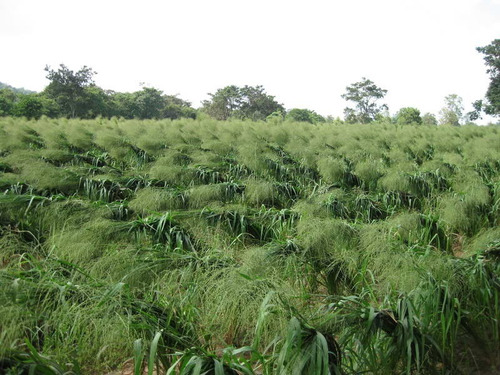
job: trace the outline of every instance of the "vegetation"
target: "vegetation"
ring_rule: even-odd
[[[445,105],[440,112],[440,124],[443,125],[460,126],[462,122],[463,116],[463,109],[462,98],[456,94],[452,94],[445,97]]]
[[[44,70],[48,73],[46,77],[51,83],[46,87],[45,92],[48,98],[53,99],[58,105],[63,115],[70,117],[85,117],[87,109],[92,98],[92,90],[96,87],[93,79],[94,73],[92,69],[85,66],[76,73],[68,69],[65,65],[61,64],[60,68],[56,71],[47,66]]]
[[[403,125],[412,124],[422,124],[423,121],[420,115],[420,111],[418,109],[411,107],[406,107],[400,109],[396,116],[396,123]]]
[[[355,109],[348,107],[345,108],[344,113],[346,121],[353,123],[368,123],[374,121],[381,112],[388,109],[387,104],[378,105],[377,101],[385,97],[387,90],[381,89],[370,80],[363,77],[361,81],[346,87],[346,93],[340,96],[347,101],[351,101],[357,104],[356,105]]]
[[[338,123],[340,119],[325,118],[312,110],[295,108],[288,110],[271,95],[267,94],[263,86],[227,86],[209,94],[210,99],[203,101],[201,109],[195,110],[189,102],[179,98],[175,95],[165,95],[162,91],[152,87],[145,87],[133,93],[121,93],[103,89],[96,85],[93,78],[97,73],[85,65],[75,73],[62,63],[57,70],[46,67],[46,77],[50,82],[43,92],[36,93],[23,89],[17,89],[0,82],[0,116],[25,117],[29,119],[38,119],[43,116],[54,118],[62,117],[83,119],[121,117],[127,119],[164,119],[195,118],[208,116],[218,120],[231,120],[235,119],[259,121],[272,120],[278,122],[284,120],[316,124],[325,122]],[[419,109],[411,107],[401,108],[392,119],[389,115],[387,105],[377,103],[387,95],[387,90],[380,88],[372,81],[363,77],[361,81],[348,85],[342,98],[355,104],[354,108],[348,107],[344,108],[344,122],[355,123],[391,122],[403,125],[414,124],[437,125],[437,120],[433,114],[427,113],[421,117]],[[445,96],[445,105],[440,112],[440,124],[456,126],[480,119],[482,112],[494,116],[500,115],[500,67],[500,40],[496,39],[488,46],[476,48],[483,55],[491,80],[485,99],[475,101],[472,105],[474,109],[464,116],[462,98],[455,94]]]
[[[327,121],[322,116],[318,114],[314,111],[306,109],[293,108],[287,112],[286,117],[287,120],[298,122],[306,122],[314,124],[321,123]]]
[[[40,118],[33,120],[0,117],[0,372],[11,374],[53,374],[108,373],[121,368],[131,373],[228,374],[445,374],[495,373],[500,365],[500,155],[498,127],[450,126],[381,123],[357,124],[266,121],[197,119],[153,120]]]
[[[269,116],[276,112],[281,113],[285,112],[283,105],[278,103],[273,96],[266,94],[263,86],[248,86],[240,87],[232,85],[220,89],[214,94],[209,94],[210,100],[204,101],[202,110],[217,120],[226,120],[230,118],[258,120],[264,120]]]
[[[477,51],[483,54],[485,63],[488,68],[487,72],[490,76],[491,80],[487,91],[485,100],[479,100],[474,103],[475,111],[473,115],[473,120],[479,117],[482,109],[487,114],[495,116],[500,115],[500,39],[494,39],[489,45],[482,47],[478,47]]]
[[[166,95],[160,90],[148,87],[144,87],[139,91],[131,93],[119,93],[103,89],[96,85],[93,79],[97,73],[90,68],[85,66],[76,72],[61,64],[59,68],[55,70],[47,66],[44,70],[48,73],[46,77],[50,82],[47,87],[40,93],[21,91],[8,87],[0,89],[0,116],[9,116],[25,117],[29,119],[38,119],[42,116],[56,118],[60,117],[73,118],[94,118],[99,116],[109,118],[114,116],[130,119],[157,119],[196,118],[196,111],[191,107],[191,103],[172,95]]]

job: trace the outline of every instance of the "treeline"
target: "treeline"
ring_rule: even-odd
[[[78,118],[87,119],[99,116],[106,117],[122,117],[128,119],[137,118],[141,119],[162,118],[176,119],[181,117],[196,118],[196,111],[189,102],[172,95],[165,95],[162,91],[155,88],[143,87],[142,90],[131,93],[125,93],[105,90],[95,84],[93,78],[96,73],[92,69],[85,66],[76,73],[62,64],[56,71],[46,66],[47,78],[51,83],[40,93],[33,93],[17,92],[9,88],[0,88],[0,116],[15,116],[31,118],[38,118],[42,116]]]
[[[286,117],[291,120],[315,123],[323,122],[327,120],[312,110],[295,108],[287,112],[283,104],[276,101],[275,97],[267,94],[262,86],[248,86],[240,87],[233,85],[217,90],[214,94],[208,94],[210,99],[202,102],[202,107],[198,109],[193,108],[190,102],[182,99],[175,95],[166,95],[161,90],[150,87],[144,87],[139,91],[128,93],[105,90],[96,85],[93,78],[96,73],[90,68],[85,66],[76,72],[61,64],[57,70],[46,67],[46,77],[51,83],[40,93],[28,92],[24,90],[18,90],[6,85],[0,88],[0,116],[8,116],[34,118],[45,116],[54,118],[61,117],[88,119],[98,117],[121,117],[127,119],[163,119],[196,118],[201,112],[218,120],[239,119],[250,119],[255,121]]]
[[[163,119],[196,118],[202,113],[218,120],[239,119],[249,119],[254,121],[279,120],[287,120],[312,123],[333,122],[361,123],[384,122],[403,124],[452,125],[456,126],[472,122],[481,118],[482,113],[494,116],[500,116],[500,39],[496,39],[490,45],[476,48],[482,54],[491,80],[485,98],[472,103],[473,111],[465,113],[461,96],[452,94],[445,97],[445,105],[439,113],[439,118],[430,113],[422,114],[417,108],[409,107],[400,109],[394,116],[390,117],[388,105],[377,103],[387,95],[387,90],[378,87],[374,82],[365,78],[346,87],[346,92],[340,96],[352,105],[344,109],[344,119],[321,116],[312,110],[295,108],[288,110],[271,95],[267,94],[262,86],[248,86],[240,87],[232,85],[219,89],[214,93],[209,93],[209,99],[202,102],[201,108],[197,109],[193,108],[190,102],[173,95],[164,94],[161,90],[150,87],[143,87],[140,91],[125,93],[105,90],[96,85],[93,78],[96,72],[86,66],[75,72],[61,64],[57,70],[46,67],[46,77],[51,83],[40,93],[35,93],[24,90],[17,90],[5,85],[0,85],[0,116],[9,116],[33,118],[44,116],[56,118],[61,117],[88,119],[98,117],[121,117],[127,119]]]
[[[196,118],[203,114],[218,120],[247,119],[255,121],[284,120],[316,124],[328,122],[366,123],[375,121],[408,124],[426,124],[435,125],[439,122],[433,114],[421,115],[417,108],[403,108],[393,117],[389,117],[387,105],[375,105],[376,101],[383,98],[387,90],[380,89],[371,81],[366,78],[346,88],[347,92],[342,97],[354,103],[354,108],[345,108],[345,119],[321,116],[313,110],[297,108],[288,110],[271,95],[267,94],[263,86],[247,86],[240,87],[232,85],[219,89],[213,94],[209,93],[209,99],[202,102],[201,108],[197,109],[193,108],[190,102],[173,95],[166,95],[161,90],[150,87],[143,87],[140,91],[125,93],[105,90],[95,84],[92,77],[96,74],[91,68],[85,67],[75,72],[62,65],[56,70],[46,68],[49,85],[40,93],[31,92],[4,85],[0,90],[0,116],[24,117],[37,119],[43,116],[54,118],[62,117],[88,119],[100,116],[105,118],[118,117],[129,119],[163,119]],[[448,116],[441,122],[458,125],[463,109],[459,98],[455,95],[453,101],[446,110]]]

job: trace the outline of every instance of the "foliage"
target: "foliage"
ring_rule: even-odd
[[[486,373],[500,364],[500,268],[499,264],[500,240],[500,159],[497,127],[401,125],[384,121],[365,125],[273,121],[217,121],[213,119],[142,120],[136,119],[50,119],[43,116],[39,119],[0,117],[0,371],[4,373],[153,373],[344,374]],[[117,97],[119,93],[104,93],[104,104]]]
[[[484,105],[484,110],[486,114],[497,116],[500,115],[500,39],[494,39],[489,45],[482,47],[477,47],[477,51],[483,54],[485,63],[488,68],[487,72],[490,76],[490,83],[486,95],[486,101],[484,104],[478,101],[475,109],[480,111],[482,106]]]
[[[142,91],[135,93],[134,98],[134,106],[132,110],[133,116],[140,119],[151,118],[160,118],[160,114],[163,108],[162,91],[152,88],[144,87]]]
[[[445,107],[442,108],[440,112],[440,122],[439,120],[440,125],[446,125],[459,126],[461,123],[463,115],[463,109],[462,98],[456,94],[452,94],[445,97]]]
[[[26,95],[20,98],[15,107],[14,112],[17,116],[29,118],[33,118],[37,119],[40,118],[43,113],[43,107],[42,100],[36,95]]]
[[[6,88],[2,88],[1,90],[0,88],[0,116],[5,116],[12,115],[12,110],[14,106],[14,102],[15,102],[17,98],[15,93],[11,90]]]
[[[153,88],[145,87],[141,90],[133,93],[120,93],[102,89],[94,83],[93,77],[96,73],[90,68],[85,66],[76,72],[61,64],[57,71],[46,66],[47,78],[51,81],[41,94],[16,90],[8,86],[0,90],[0,116],[11,116],[33,118],[37,119],[44,115],[50,117],[64,117],[95,118],[100,116],[109,118],[115,116],[129,119],[136,118],[145,119],[160,118],[196,118],[196,112],[190,103],[173,95],[166,95],[160,90]]]
[[[433,114],[429,113],[425,113],[421,118],[422,120],[422,124],[427,125],[437,125],[438,123],[436,118]]]
[[[277,373],[284,374],[316,374],[320,375],[341,374],[341,360],[342,358],[339,346],[332,335],[324,335],[311,327],[306,326],[296,318],[291,319],[289,326],[286,339],[278,358]]]
[[[419,125],[423,122],[418,109],[410,107],[404,107],[406,108],[401,108],[396,115],[396,121],[397,123],[402,125],[415,124]]]
[[[232,85],[217,90],[215,94],[209,93],[210,99],[202,102],[203,107],[203,111],[218,120],[226,120],[232,117],[241,119],[264,120],[270,115],[278,111],[284,112],[284,107],[275,100],[273,96],[266,94],[263,86],[250,86],[246,85],[243,87]]]
[[[302,122],[306,122],[314,124],[318,123],[325,122],[325,119],[314,111],[306,109],[301,109],[295,108],[288,111],[286,115],[286,119],[291,121]]]
[[[180,98],[175,95],[164,95],[165,106],[162,109],[162,113],[161,118],[173,119],[182,118],[196,118],[196,111],[191,107],[191,103]]]
[[[7,90],[15,93],[16,94],[25,94],[23,95],[35,94],[35,92],[33,91],[22,88],[19,88],[13,87],[7,84],[0,82],[0,90],[2,90],[7,89]]]
[[[96,73],[90,68],[86,66],[82,67],[79,71],[75,72],[66,67],[63,63],[57,71],[52,69],[48,66],[44,69],[47,73],[46,78],[50,81],[49,85],[45,88],[44,92],[46,96],[56,101],[59,105],[63,115],[70,117],[77,117],[86,118],[88,96],[86,89],[94,85],[93,77]]]
[[[384,98],[388,90],[381,89],[370,80],[363,77],[361,81],[352,84],[346,87],[346,93],[340,96],[347,101],[351,101],[357,104],[356,105],[355,109],[347,107],[344,111],[345,119],[347,122],[354,123],[368,123],[374,121],[380,112],[389,108],[385,104],[379,105],[375,101]]]

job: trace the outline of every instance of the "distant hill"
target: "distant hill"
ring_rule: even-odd
[[[16,88],[7,84],[0,82],[0,89],[5,89],[3,88],[9,89],[17,93],[24,94],[32,94],[37,92],[30,90],[29,90],[22,88]]]

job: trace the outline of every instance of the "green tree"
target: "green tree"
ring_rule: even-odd
[[[110,112],[111,116],[122,117],[127,119],[131,119],[135,116],[133,115],[134,99],[134,94],[130,93],[112,92],[110,95]]]
[[[500,39],[494,39],[489,45],[482,47],[478,47],[477,51],[483,54],[485,63],[487,67],[487,72],[490,76],[490,83],[486,95],[485,101],[477,101],[473,104],[475,109],[472,113],[471,119],[475,120],[474,116],[480,117],[478,116],[482,109],[487,114],[495,116],[500,116]]]
[[[83,112],[80,117],[87,118],[94,118],[98,116],[109,117],[113,116],[111,96],[113,92],[104,90],[96,85],[85,87],[84,91],[85,103],[85,108]]]
[[[462,98],[456,94],[452,94],[445,97],[445,107],[442,108],[440,112],[440,121],[439,121],[441,125],[445,125],[460,126],[463,116],[463,109]]]
[[[386,104],[378,105],[377,101],[385,97],[387,90],[382,89],[375,85],[374,82],[363,77],[362,81],[354,83],[346,87],[346,93],[340,96],[347,101],[350,101],[356,103],[355,109],[347,107],[344,109],[345,121],[352,123],[358,122],[363,123],[368,123],[374,121],[377,115],[384,110],[388,110],[388,106]]]
[[[165,106],[165,101],[163,97],[163,92],[159,89],[147,87],[143,87],[142,91],[135,92],[133,96],[132,114],[134,118],[135,117],[142,119],[150,119],[155,118],[157,119],[162,117],[162,112]]]
[[[406,108],[401,108],[396,115],[396,121],[397,123],[402,125],[411,124],[418,124],[418,125],[422,124],[422,119],[420,115],[420,111],[416,108],[410,107],[404,107]]]
[[[483,104],[484,106],[483,100],[478,100],[472,103],[473,108],[473,111],[467,113],[466,117],[468,121],[474,121],[478,119],[482,118],[481,113],[483,110]]]
[[[171,119],[182,118],[196,118],[196,110],[191,107],[191,103],[180,98],[174,95],[164,95],[160,89],[144,87],[142,90],[132,93],[109,93],[109,112],[111,116],[117,116],[129,119],[134,118],[146,119],[159,118],[167,118]]]
[[[210,99],[202,102],[202,110],[212,117],[218,120],[227,120],[241,107],[241,96],[239,87],[232,85],[217,90],[215,94],[209,93]]]
[[[53,70],[48,66],[44,67],[47,74],[46,78],[50,81],[49,85],[45,88],[44,93],[47,97],[55,100],[60,107],[62,116],[73,117],[86,117],[89,110],[89,93],[86,89],[94,85],[93,77],[96,73],[90,68],[85,66],[76,72],[69,69],[62,63],[58,70]]]
[[[425,125],[432,125],[434,126],[438,124],[438,122],[434,114],[430,113],[425,113],[422,117],[422,124]]]
[[[219,120],[226,120],[231,117],[243,119],[260,120],[265,120],[268,116],[277,111],[284,112],[284,107],[275,100],[274,96],[266,94],[263,86],[245,86],[241,88],[235,85],[231,85],[217,90],[215,94],[209,93],[210,99],[202,102],[202,110],[211,116]]]
[[[314,111],[308,109],[304,109],[294,108],[287,112],[286,119],[289,120],[299,122],[308,122],[314,124],[321,123],[325,122],[325,119]]]
[[[276,123],[280,123],[284,120],[285,116],[285,114],[280,110],[279,110],[272,113],[266,117],[266,121]]]
[[[15,92],[8,88],[4,88],[0,89],[0,116],[6,116],[13,115],[12,111],[13,111],[15,101],[17,100],[17,96]]]
[[[40,97],[36,94],[31,94],[27,95],[22,95],[19,100],[16,104],[13,113],[17,116],[37,119],[41,117],[43,113],[43,102]]]
[[[240,106],[236,112],[236,117],[244,119],[250,119],[256,121],[261,120],[265,120],[268,116],[277,111],[285,111],[284,107],[276,101],[274,96],[266,94],[263,86],[250,86],[246,85],[239,89],[240,97]]]
[[[36,92],[22,88],[14,87],[10,85],[0,82],[0,90],[3,89],[8,89],[17,95],[22,94],[26,95],[29,94],[35,94]]]
[[[164,97],[165,105],[162,112],[162,118],[174,119],[181,118],[189,118],[196,119],[196,110],[191,107],[191,103],[180,98],[174,95],[165,95]]]

